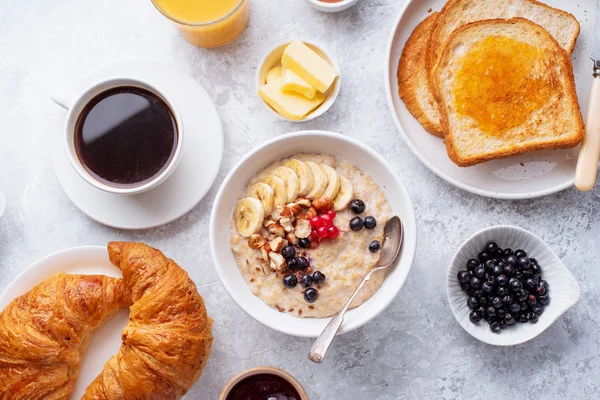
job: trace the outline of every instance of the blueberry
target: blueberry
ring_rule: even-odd
[[[295,258],[297,266],[297,269],[302,270],[303,270],[309,267],[310,265],[308,258],[301,256]]]
[[[545,306],[549,304],[550,300],[549,296],[547,295],[542,295],[538,296],[538,302]]]
[[[533,277],[534,273],[529,269],[523,269],[522,272],[523,277]]]
[[[470,281],[470,286],[475,289],[480,288],[481,284],[481,280],[476,277],[472,277]]]
[[[509,313],[506,313],[504,319],[504,320],[507,324],[508,325],[513,325],[517,322],[516,321],[513,315]]]
[[[501,248],[499,246],[495,253],[495,257],[500,258],[502,258],[504,255],[504,250]]]
[[[537,304],[537,299],[535,295],[530,295],[527,302],[528,302],[529,305],[533,305]]]
[[[487,283],[491,286],[493,287],[497,285],[497,280],[495,276],[491,276],[487,279]]]
[[[517,264],[518,258],[514,255],[510,254],[506,259],[506,263],[509,265],[513,265],[513,266]]]
[[[503,286],[497,288],[497,294],[500,296],[505,296],[509,294],[509,289],[507,287]]]
[[[470,297],[467,302],[468,306],[472,309],[475,309],[479,307],[480,305],[476,297]]]
[[[509,256],[513,254],[513,250],[511,248],[508,248],[504,249],[504,254],[505,256]]]
[[[462,290],[466,292],[469,288],[470,290],[470,283],[461,283],[460,286]],[[469,280],[470,282],[470,277]]]
[[[537,274],[533,276],[533,279],[537,282],[538,286],[539,284],[542,280],[542,278],[541,274]]]
[[[363,227],[364,223],[361,217],[353,217],[355,218],[351,219],[349,225],[351,230],[356,231],[360,231]]]
[[[518,257],[517,265],[520,267],[524,269],[528,269],[531,265],[530,261],[528,258],[524,257],[520,257],[519,259]]]
[[[529,289],[531,290],[535,290],[536,289],[538,285],[536,281],[532,278],[528,278],[525,282],[525,286]]]
[[[519,312],[521,308],[519,304],[518,303],[514,303],[509,305],[509,311],[514,314],[518,313]]]
[[[477,289],[473,291],[473,296],[478,299],[480,299],[482,298],[484,294],[483,290],[479,289]]]
[[[502,319],[503,319],[506,314],[506,310],[502,308],[501,308],[497,310],[497,316]]]
[[[514,266],[510,265],[506,265],[504,268],[504,273],[508,276],[513,276],[515,272],[515,270]]]
[[[528,321],[527,313],[522,312],[522,313],[519,314],[517,320],[518,318],[518,322],[523,323],[529,322]]]
[[[472,271],[473,270],[479,265],[479,261],[475,259],[470,259],[467,263],[466,265],[467,269]]]
[[[310,246],[310,240],[307,238],[303,238],[299,240],[299,246],[302,248],[309,248]]]
[[[289,245],[282,248],[281,255],[287,260],[294,258],[296,253],[295,248],[291,245]]]
[[[471,278],[471,275],[469,271],[459,271],[457,275],[457,278],[460,283],[469,283]]]
[[[482,317],[482,316],[478,311],[474,310],[470,313],[469,317],[471,322],[474,323],[481,321]]]
[[[538,315],[536,313],[532,312],[528,312],[527,315],[527,319],[528,317],[529,322],[534,324],[538,322]]]
[[[375,218],[371,216],[367,216],[364,220],[364,227],[367,229],[372,229],[376,227],[377,223],[376,219]]]
[[[521,289],[517,294],[517,301],[519,302],[523,302],[527,300],[529,296],[529,295],[526,290]]]
[[[495,297],[493,298],[492,299],[492,303],[491,303],[494,308],[498,308],[502,307],[502,302],[500,297]]]
[[[308,288],[304,293],[304,298],[307,303],[314,303],[318,298],[319,294],[317,290],[313,288]]]
[[[480,306],[487,306],[489,302],[487,297],[481,296],[483,297],[479,297],[478,299]],[[475,296],[478,293],[474,293]],[[474,291],[477,292],[477,291],[478,290]]]
[[[518,279],[519,279],[519,280],[523,278],[523,276],[522,272],[517,271],[514,276]]]
[[[530,268],[534,274],[540,274],[541,272],[541,267],[536,263],[531,262],[531,264]],[[533,260],[535,259],[530,259],[530,261]]]
[[[508,279],[506,275],[499,275],[497,278],[498,285],[503,286],[507,284],[508,283]]]
[[[542,296],[547,294],[548,290],[548,285],[547,281],[543,280],[541,281],[540,281],[536,289],[538,295]]]
[[[516,278],[511,278],[509,281],[509,285],[511,289],[512,290],[516,292],[521,290],[523,286],[521,282]]]
[[[493,273],[495,276],[499,276],[499,275],[503,274],[504,270],[505,269],[501,266],[497,265],[493,267]]]
[[[294,259],[287,260],[287,266],[288,270],[293,271],[295,271],[299,269],[297,261],[297,258],[292,258]]]
[[[300,285],[306,288],[311,286],[313,282],[312,279],[311,275],[307,274],[303,274],[300,280]]]
[[[373,253],[374,253],[378,252],[381,248],[381,245],[379,241],[375,240],[371,242],[369,246],[369,251]]]
[[[355,199],[351,201],[350,205],[350,209],[356,214],[360,214],[364,212],[366,207],[365,202],[359,199]]]
[[[491,293],[493,291],[493,287],[486,281],[487,282],[482,283],[481,288],[482,291],[486,293]]]
[[[479,278],[484,278],[486,273],[485,269],[486,268],[482,266],[478,266],[474,271],[474,275]]]
[[[519,305],[520,311],[524,311],[528,310],[529,306],[527,303],[528,302],[521,302],[523,303],[519,303]]]
[[[519,249],[515,251],[514,254],[517,258],[527,257],[527,255],[525,251],[521,249]]]
[[[495,333],[499,333],[501,329],[501,326],[499,322],[493,322],[490,326],[491,331]]]
[[[538,303],[531,306],[532,311],[539,315],[541,315],[544,311],[544,307],[543,305]]]
[[[495,317],[496,315],[496,308],[492,307],[494,306],[490,306],[486,308],[486,315],[491,318]]]
[[[498,248],[498,247],[497,243],[493,242],[491,242],[487,244],[484,251],[485,251],[489,254],[494,254],[497,252]]]
[[[487,260],[484,265],[485,265],[486,270],[490,272],[493,272],[493,270],[496,265],[495,261],[493,260]]]
[[[324,274],[319,271],[315,271],[312,276],[312,279],[313,283],[318,284],[316,285],[321,284],[325,281],[326,277]]]
[[[283,281],[283,285],[288,288],[294,288],[298,284],[298,280],[296,276],[293,274],[288,274],[284,276]]]
[[[512,296],[510,295],[506,295],[501,298],[502,303],[509,305],[513,304],[514,300]]]
[[[481,262],[484,262],[490,259],[490,258],[489,254],[484,251],[483,251],[479,253],[478,258]]]

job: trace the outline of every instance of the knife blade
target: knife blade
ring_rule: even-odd
[[[581,191],[589,191],[593,189],[595,184],[600,156],[600,14],[597,10],[594,26],[590,51],[590,57],[593,61],[593,80],[586,124],[586,132],[580,149],[575,176],[574,183],[575,187]]]

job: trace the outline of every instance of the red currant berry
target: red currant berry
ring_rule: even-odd
[[[320,217],[323,223],[323,226],[327,227],[332,226],[333,222],[332,218],[327,214],[325,214]]]
[[[336,212],[333,210],[331,210],[327,212],[327,215],[330,217],[332,221],[334,220],[336,216]]]
[[[339,236],[339,232],[338,228],[334,226],[330,226],[328,230],[327,238],[328,237],[330,239],[334,239],[338,237]]]
[[[311,236],[312,242],[317,242],[321,239],[320,238],[318,234],[316,229],[312,229],[311,232]]]
[[[316,216],[312,218],[311,217],[310,224],[313,228],[318,228],[324,225],[323,221],[322,221],[321,217],[317,216]]]
[[[330,227],[322,226],[317,229],[318,236],[321,238],[324,238],[328,236],[328,228]]]

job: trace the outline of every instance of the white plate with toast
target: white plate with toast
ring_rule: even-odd
[[[541,150],[507,158],[489,161],[470,167],[459,167],[449,158],[444,140],[427,132],[408,110],[398,93],[398,79],[397,74],[399,61],[406,42],[417,25],[434,12],[441,10],[447,0],[421,0],[408,2],[398,18],[394,26],[389,40],[385,76],[388,105],[398,129],[408,145],[419,159],[431,170],[441,178],[460,188],[482,196],[504,199],[523,199],[539,197],[558,192],[572,186],[577,160],[578,148],[555,150]],[[572,14],[580,24],[581,30],[571,57],[580,107],[585,117],[589,99],[589,90],[592,80],[592,63],[588,58],[589,46],[597,4],[597,0],[546,0],[546,4]]]

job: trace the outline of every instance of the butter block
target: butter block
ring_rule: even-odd
[[[298,75],[312,86],[322,93],[324,93],[330,88],[337,76],[337,73],[331,64],[324,59],[318,54],[303,43],[299,41],[294,41],[288,45],[284,51],[281,61],[284,67],[292,71]]]
[[[301,94],[310,99],[314,98],[316,93],[316,89],[298,75],[289,69],[285,69],[283,73],[283,84],[282,89],[285,91],[293,91]]]
[[[273,81],[278,78],[282,77],[283,73],[283,66],[279,65],[272,68],[267,72],[266,77],[266,82],[267,84]]]
[[[259,88],[259,94],[262,99],[280,114],[288,119],[297,121],[302,119],[308,114],[314,110],[324,102],[325,96],[320,93],[316,93],[314,97],[310,99],[299,93],[292,91],[283,91],[283,77],[274,80],[267,84],[263,85]]]

